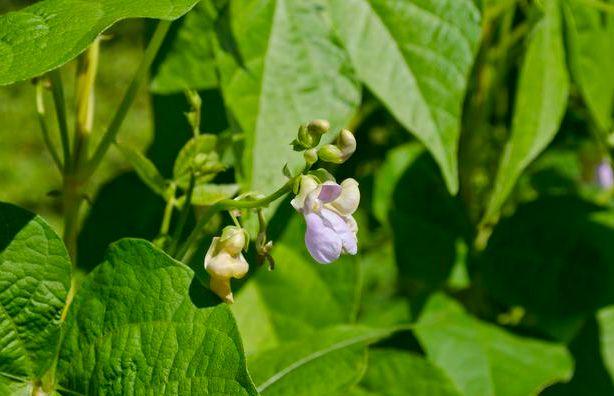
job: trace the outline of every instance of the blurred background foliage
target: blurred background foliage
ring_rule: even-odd
[[[360,254],[329,267],[319,267],[303,255],[301,224],[285,202],[273,216],[269,228],[275,240],[278,269],[271,274],[260,270],[244,282],[233,307],[249,356],[336,324],[351,322],[376,325],[416,324],[413,332],[404,331],[371,347],[367,372],[350,391],[357,395],[397,395],[416,392],[414,383],[391,385],[403,378],[429,378],[426,394],[499,395],[614,395],[614,210],[611,191],[597,185],[594,171],[610,147],[613,74],[609,66],[614,60],[614,3],[600,0],[564,1],[563,22],[544,21],[543,10],[556,1],[487,1],[477,5],[482,8],[481,41],[475,40],[477,61],[464,64],[470,79],[462,110],[458,160],[460,193],[450,194],[453,171],[444,152],[434,156],[406,130],[413,128],[402,113],[410,101],[396,103],[386,89],[366,83],[360,88],[355,78],[377,81],[377,70],[386,70],[386,61],[372,60],[371,69],[349,70],[347,79],[329,82],[345,96],[344,106],[333,109],[335,125],[350,127],[356,134],[359,149],[348,162],[335,169],[338,180],[354,176],[361,184],[362,202],[358,213]],[[120,141],[145,152],[163,175],[170,176],[175,155],[192,134],[183,113],[189,110],[183,89],[198,89],[203,101],[201,130],[212,134],[251,128],[266,135],[266,122],[286,122],[283,107],[269,113],[265,121],[252,120],[253,97],[245,97],[240,72],[248,74],[262,38],[240,28],[258,31],[259,9],[254,3],[238,17],[225,1],[204,1],[174,25],[152,72],[151,85],[142,89],[122,129]],[[34,89],[28,81],[0,88],[0,115],[3,131],[0,147],[0,199],[20,205],[46,217],[56,228],[61,228],[60,203],[50,192],[59,188],[60,178],[43,144],[34,115]],[[79,262],[87,269],[99,264],[109,243],[123,237],[155,238],[165,203],[147,188],[116,149],[112,149],[90,191],[90,201],[79,239]],[[97,87],[97,126],[106,124],[143,52],[149,25],[140,21],[120,22],[104,34]],[[541,137],[545,151],[525,156],[536,158],[508,171],[501,171],[500,158],[514,156],[504,147],[524,116],[546,124],[558,105],[562,115],[553,140]],[[555,91],[565,85],[552,74],[562,73],[545,48],[552,43],[538,35],[553,29],[564,30],[559,37],[567,52],[559,55],[572,75],[569,98],[559,107],[557,94],[530,91],[544,79],[554,78]],[[243,156],[236,161],[237,179],[252,180],[251,187],[259,190],[282,176],[281,170],[269,165],[273,144],[248,142],[261,158],[251,176],[241,175]],[[279,83],[300,77],[304,54],[288,53],[275,65]],[[495,216],[488,216],[496,181],[519,176],[518,182]],[[532,62],[544,69],[542,76],[522,78],[522,62]],[[326,49],[331,57],[319,67],[344,67],[333,47]],[[0,13],[23,7],[28,2],[12,0],[0,5]],[[598,31],[575,32],[569,15],[576,15],[578,27],[598,25]],[[527,103],[522,116],[513,113],[520,94]],[[281,95],[271,100],[270,106],[293,106]],[[310,98],[307,92],[298,106],[321,100],[325,92]],[[217,182],[233,181],[236,174],[231,171],[218,175]],[[68,82],[74,73],[74,61],[62,69]],[[532,40],[544,40],[543,49],[528,49]],[[192,264],[204,276],[200,256]],[[580,62],[573,56],[577,51],[586,53]],[[279,32],[289,28],[278,21]],[[281,34],[277,40],[294,40]],[[322,26],[306,26],[315,32]],[[73,96],[67,83],[69,103]]]

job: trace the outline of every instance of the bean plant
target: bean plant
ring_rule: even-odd
[[[0,395],[264,395],[441,396],[614,395],[614,120],[614,2],[610,0],[10,0],[0,8],[0,86],[0,148]],[[150,146],[135,144],[131,135],[152,130]],[[28,177],[27,164],[44,164],[35,177]],[[127,122],[139,106],[151,109],[141,117]],[[42,208],[49,221],[34,212]]]

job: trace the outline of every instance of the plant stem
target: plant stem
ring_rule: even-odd
[[[49,73],[51,83],[54,102],[63,151],[63,165],[65,170],[71,169],[71,163],[70,142],[68,134],[68,129],[66,111],[66,105],[61,75],[59,69],[55,69]]]
[[[63,195],[64,227],[63,235],[63,239],[74,266],[76,264],[78,227],[79,219],[79,213],[82,200],[81,191],[79,180],[69,174],[64,174]]]
[[[176,252],[179,241],[182,235],[190,212],[192,199],[196,178],[193,172],[190,177],[189,185],[185,195],[185,199],[177,226],[174,231],[172,240],[171,245],[169,249],[169,253],[172,257]]]
[[[172,189],[170,197],[167,202],[165,208],[163,217],[159,232],[160,235],[168,235],[171,220],[173,211],[175,204],[175,193],[176,187],[173,182],[171,189]]]
[[[50,137],[49,130],[47,125],[43,94],[44,92],[44,87],[42,81],[38,80],[36,83],[36,106],[37,116],[43,137],[44,142],[53,160],[60,172],[62,172],[63,166],[61,160],[57,151]]]
[[[82,163],[87,160],[87,154],[88,144],[92,130],[93,124],[95,100],[95,82],[98,64],[99,52],[99,38],[97,38],[87,50],[79,57],[78,62],[76,80],[76,103],[77,101],[73,162],[74,169],[79,169]]]
[[[145,79],[147,73],[162,44],[171,24],[171,21],[160,21],[147,47],[143,58],[118,108],[101,141],[88,164],[83,171],[82,178],[87,179],[92,175],[101,163],[103,158],[110,147],[114,142],[124,120],[130,107],[133,102],[139,88]]]
[[[184,262],[190,259],[192,253],[188,250],[199,241],[202,229],[211,219],[215,214],[223,210],[240,209],[250,209],[266,207],[272,202],[276,200],[292,190],[296,178],[292,178],[280,188],[268,196],[263,198],[254,200],[248,199],[238,200],[228,199],[222,200],[209,207],[208,209],[199,220],[186,241],[177,252],[176,257],[180,258]]]

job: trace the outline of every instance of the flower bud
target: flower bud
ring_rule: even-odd
[[[310,134],[315,135],[320,135],[320,136],[326,133],[330,130],[330,123],[326,120],[317,119],[312,121],[308,124],[307,128]]]
[[[318,158],[317,150],[313,148],[312,149],[306,150],[304,153],[304,158],[307,165],[310,166],[317,162]]]
[[[292,143],[294,151],[301,151],[310,149],[316,147],[320,142],[321,136],[330,129],[330,125],[328,121],[324,120],[315,120],[306,125],[300,125],[297,138]]]
[[[346,160],[355,152],[357,144],[354,135],[350,131],[346,129],[342,129],[337,139],[337,146],[341,151],[343,153],[344,161]]]
[[[344,156],[342,151],[336,146],[331,144],[328,144],[321,147],[317,152],[318,156],[322,161],[336,164],[340,164],[344,162]]]
[[[222,236],[213,238],[212,243],[208,250],[204,260],[204,265],[205,269],[210,276],[210,289],[227,303],[231,303],[234,301],[230,283],[231,278],[239,279],[245,276],[249,269],[249,265],[240,251],[245,247],[246,241],[245,231],[239,227],[229,226],[222,231]]]

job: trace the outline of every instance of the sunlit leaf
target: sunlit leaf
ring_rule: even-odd
[[[112,0],[44,0],[15,12],[10,12],[0,17],[0,86],[40,75],[67,62],[79,54],[102,32],[117,21],[128,18],[152,18],[172,20],[186,13],[199,0],[135,0],[119,2]]]
[[[132,166],[142,181],[156,193],[161,196],[166,198],[168,195],[168,183],[160,173],[152,162],[140,152],[127,145],[121,144],[116,144],[116,147],[119,149],[126,159]]]
[[[402,124],[420,139],[432,154],[441,169],[450,192],[456,193],[458,189],[457,152],[460,129],[461,110],[467,84],[467,79],[478,48],[480,32],[480,13],[471,0],[422,0],[400,1],[372,0],[349,0],[345,1],[331,1],[332,15],[337,31],[349,54],[358,76],[382,101]]]
[[[569,78],[567,72],[562,32],[561,12],[558,1],[544,1],[544,15],[532,32],[520,74],[513,116],[511,135],[500,161],[499,168],[485,218],[489,221],[496,217],[519,177],[524,170],[546,147],[552,140],[557,132],[566,108],[569,88]]]

